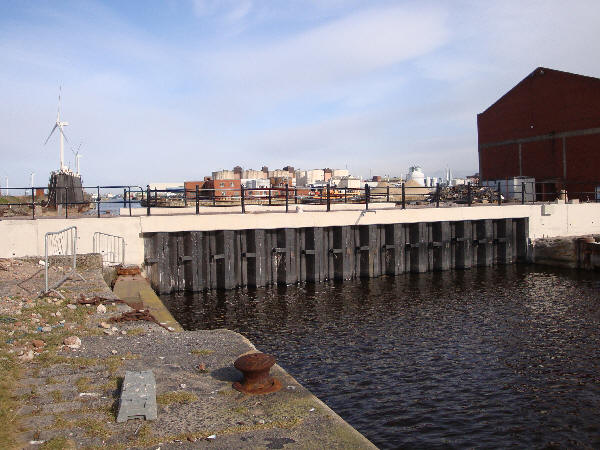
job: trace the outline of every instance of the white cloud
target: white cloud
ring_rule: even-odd
[[[226,82],[240,83],[250,89],[279,89],[283,90],[308,89],[326,84],[334,84],[394,65],[429,52],[445,43],[448,36],[444,23],[444,12],[437,9],[418,11],[398,7],[368,10],[335,20],[278,41],[256,46],[246,46],[240,49],[213,54],[205,65],[208,71],[212,69],[214,76],[221,75]]]

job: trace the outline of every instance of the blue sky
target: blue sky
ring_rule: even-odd
[[[597,0],[553,1],[473,1],[237,0],[89,1],[42,1],[0,0],[0,87],[3,91],[0,112],[0,177],[9,176],[9,185],[28,186],[30,172],[36,172],[36,185],[44,184],[50,171],[58,167],[58,139],[43,145],[56,117],[58,86],[62,85],[62,117],[71,123],[64,131],[75,148],[81,143],[81,166],[85,184],[145,184],[149,182],[195,180],[215,170],[239,164],[246,168],[293,166],[297,168],[347,167],[356,175],[405,173],[409,165],[420,164],[428,175],[441,175],[447,166],[460,175],[478,170],[476,116],[539,65],[600,78],[600,4]],[[74,166],[73,154],[67,149],[66,158]]]

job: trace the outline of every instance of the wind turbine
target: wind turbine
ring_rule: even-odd
[[[68,142],[69,142],[65,134],[62,127],[70,125],[68,122],[61,122],[60,118],[61,96],[61,87],[59,87],[58,105],[57,116],[56,121],[48,137],[44,143],[46,145],[53,133],[58,127],[60,134],[60,171],[63,172],[68,168],[64,164],[64,147],[63,138]]]
[[[76,170],[76,174],[79,175],[80,175],[80,170],[79,159],[84,155],[82,155],[79,153],[82,143],[80,143],[76,152],[71,146],[71,151],[72,151],[75,157]]]

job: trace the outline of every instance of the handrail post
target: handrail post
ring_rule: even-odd
[[[347,203],[347,189],[349,188],[345,187],[344,190],[344,203]]]
[[[245,213],[245,189],[243,185],[241,185],[240,187],[240,191],[241,209],[242,213]]]
[[[285,196],[286,194],[285,201],[286,213],[288,212],[289,204],[289,187],[287,183],[285,185]]]
[[[331,209],[331,204],[330,189],[330,185],[328,181],[326,189],[327,193],[327,209],[325,209],[329,212]]]
[[[187,195],[187,191],[189,191],[185,188],[185,184],[184,187],[184,207],[187,207],[188,206],[187,201],[188,200]]]
[[[32,185],[32,220],[35,220],[35,199],[34,188]]]
[[[65,187],[65,218],[68,218],[68,187]]]
[[[155,207],[158,207],[158,200],[157,189],[155,186],[154,191],[154,197]]]
[[[127,191],[125,187],[123,190],[123,207],[125,208],[127,205],[126,198],[127,200]]]
[[[199,214],[199,187],[197,183],[195,186],[195,198],[196,214]]]
[[[272,192],[271,194],[272,187],[269,187],[268,190],[268,205],[271,206],[272,204]]]
[[[97,186],[97,196],[96,200],[97,206],[97,217],[100,218],[100,188],[101,187]]]
[[[401,189],[401,193],[402,209],[405,209],[406,207],[406,203],[405,188],[405,184],[406,183],[402,182]]]
[[[497,187],[498,193],[498,204],[500,207],[502,202],[501,195],[501,186],[499,182]]]
[[[386,198],[386,202],[389,203],[390,201],[390,190],[389,183],[387,187]]]
[[[295,186],[294,191],[294,203],[297,204],[298,202],[297,186],[296,188]]]
[[[213,188],[213,207],[216,206],[216,200],[217,190],[215,185]]]
[[[440,198],[440,184],[438,183],[436,183],[436,208],[439,208]]]
[[[150,216],[151,212],[150,207],[150,200],[151,196],[150,189],[149,185],[147,185],[147,196],[146,200],[147,206],[147,216]]]
[[[129,214],[130,218],[132,216],[131,205],[131,186],[128,186],[128,198]]]
[[[365,204],[366,208],[364,209],[368,210],[369,208],[369,202],[370,192],[370,188],[368,184],[365,184]]]
[[[470,207],[472,204],[472,191],[471,182],[468,182],[467,187],[467,205]]]
[[[524,204],[525,204],[525,182],[522,182],[521,185],[521,203]]]

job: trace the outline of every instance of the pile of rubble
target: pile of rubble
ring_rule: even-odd
[[[440,186],[440,202],[467,203],[468,201],[468,185],[459,185],[455,186]],[[489,187],[471,186],[471,199],[472,203],[495,203],[498,199],[498,192]],[[435,189],[428,197],[428,201],[431,203],[437,202]]]

